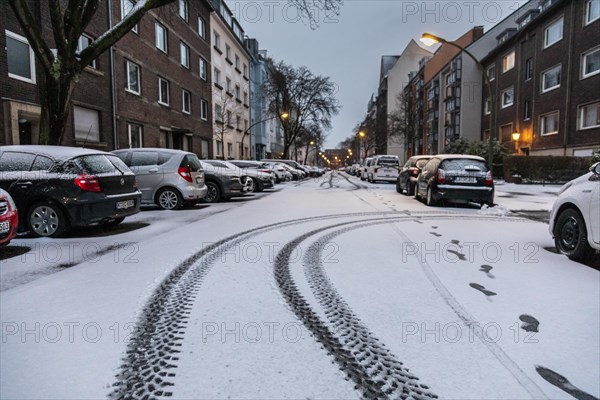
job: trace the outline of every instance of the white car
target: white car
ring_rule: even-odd
[[[551,212],[549,230],[555,241],[556,248],[571,259],[577,261],[584,261],[591,260],[595,252],[600,250],[600,163],[596,163],[590,168],[590,172],[565,184],[561,189]]]
[[[366,180],[368,175],[368,169],[373,159],[372,157],[368,157],[364,159],[359,168],[359,176],[362,181]]]
[[[393,182],[395,183],[398,177],[399,171],[399,157],[394,155],[378,155],[380,156],[375,156],[368,168],[367,176],[367,180],[372,183],[378,181]]]

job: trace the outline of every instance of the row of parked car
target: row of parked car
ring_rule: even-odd
[[[269,160],[257,161],[235,160],[228,161],[214,160],[201,160],[192,152],[159,148],[143,148],[116,150],[110,153],[91,149],[55,146],[0,146],[0,245],[5,244],[20,231],[29,231],[33,236],[48,237],[62,236],[70,227],[98,225],[117,225],[129,216],[139,212],[141,206],[154,204],[164,210],[173,210],[201,202],[210,203],[218,202],[271,188],[277,183],[322,175],[323,170],[303,166],[292,160]]]
[[[391,173],[388,166],[392,166],[391,156],[378,156],[367,158],[361,163],[348,168],[347,172],[368,181],[395,181],[397,192],[420,199],[424,199],[426,204],[432,206],[444,201],[474,202],[483,205],[493,206],[495,189],[492,174],[484,159],[477,156],[451,154],[453,155],[421,155],[410,157],[401,168],[396,162],[396,173]],[[595,163],[585,175],[569,182],[562,187],[554,204],[549,219],[549,231],[554,239],[556,248],[573,260],[587,262],[598,256],[600,249],[600,163]]]

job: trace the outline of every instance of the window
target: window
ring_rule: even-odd
[[[514,89],[515,88],[511,87],[507,89],[502,91],[501,97],[502,101],[502,108],[505,108],[513,105],[514,97]]]
[[[600,127],[600,102],[593,103],[579,107],[579,120],[578,129],[581,130]]]
[[[50,158],[38,155],[36,157],[30,170],[33,171],[48,171],[54,164],[53,160]]]
[[[201,113],[200,114],[200,118],[205,121],[209,120],[208,119],[208,103],[205,99],[201,99],[200,102],[200,109]]]
[[[32,49],[29,45],[27,39],[19,35],[13,33],[9,31],[5,31],[6,35],[6,45],[8,69],[8,73],[9,77],[19,80],[35,84],[36,83],[35,62],[35,57]]]
[[[179,16],[186,21],[188,20],[188,5],[187,0],[179,0],[178,9]]]
[[[215,66],[213,74],[214,83],[219,86],[221,86],[221,71],[217,68]]]
[[[29,153],[13,152],[6,151],[1,154],[0,160],[0,171],[29,171],[31,168],[35,158],[35,155]]]
[[[182,90],[182,111],[187,114],[191,114],[191,94],[190,92],[186,90]]]
[[[235,89],[235,95],[237,100],[241,101],[241,89],[239,84],[236,84]]]
[[[201,151],[200,158],[203,159],[208,159],[209,155],[209,142],[206,140],[201,140]]]
[[[243,101],[245,105],[248,105],[248,92],[246,91],[244,91],[244,95],[242,96],[244,96]]]
[[[583,54],[582,58],[582,78],[586,78],[596,74],[600,73],[600,47],[596,47],[596,48],[589,51]]]
[[[489,81],[494,81],[495,77],[495,65],[491,65],[493,66],[488,67],[487,71],[486,71]]]
[[[529,100],[525,100],[524,105],[524,115],[523,119],[526,121],[530,120],[531,118],[531,101]]]
[[[206,81],[207,79],[207,62],[204,58],[200,57],[199,60],[199,74],[200,78]]]
[[[79,38],[77,48],[77,52],[79,53],[89,46],[90,44],[93,40],[92,38],[86,35],[81,35]],[[92,68],[96,69],[96,60],[93,60],[88,66]]]
[[[563,38],[563,16],[557,20],[550,25],[545,29],[544,44],[544,48],[547,48],[559,41]]]
[[[241,118],[238,114],[236,117],[236,128],[237,130],[241,130]]]
[[[512,123],[500,126],[500,137],[501,141],[510,141],[511,139],[511,135],[514,131],[513,130],[513,125]]]
[[[124,19],[131,11],[135,5],[135,2],[132,0],[122,0],[121,3],[121,19]],[[138,26],[137,24],[131,29],[134,33],[138,33]]]
[[[533,76],[533,58],[530,58],[526,60],[525,69],[525,80],[530,80]]]
[[[218,104],[216,104],[215,107],[215,121],[222,123],[223,123],[223,117],[222,106]]]
[[[205,39],[206,35],[206,22],[202,17],[198,17],[198,33],[201,38]]]
[[[239,72],[240,66],[240,59],[238,55],[236,53],[235,58],[235,67]]]
[[[226,60],[230,62],[231,62],[231,49],[229,45],[227,43],[226,46]]]
[[[168,106],[170,103],[170,98],[169,81],[159,77],[158,80],[159,98],[158,100],[159,104],[166,105]]]
[[[560,87],[561,64],[542,73],[542,93],[544,93]]]
[[[230,110],[227,110],[226,115],[227,119],[226,120],[228,126],[232,127],[232,114]]]
[[[180,61],[181,65],[189,69],[189,46],[182,42],[180,44]]]
[[[248,76],[248,68],[246,64],[243,64],[243,76],[246,77]]]
[[[491,100],[490,98],[486,98],[484,105],[484,114],[487,115],[491,114]]]
[[[540,133],[542,136],[556,134],[558,133],[559,113],[558,111],[540,116]]]
[[[514,68],[515,60],[515,52],[514,50],[507,54],[507,55],[503,56],[502,63],[502,71],[503,73],[508,71]]]
[[[220,35],[215,31],[213,32],[214,40],[214,46],[215,48],[220,50],[221,45],[220,40]]]
[[[158,22],[156,22],[155,25],[155,44],[158,49],[166,53],[167,53],[167,46],[168,42],[167,37],[167,30],[165,26]]]
[[[232,83],[231,79],[227,77],[226,80],[226,91],[229,93],[231,93],[231,87]]]
[[[99,112],[95,110],[85,108],[77,106],[73,107],[75,134],[75,139],[78,140],[88,142],[99,142]]]
[[[130,61],[126,61],[126,76],[127,74],[126,90],[132,93],[140,95],[140,67],[136,64]]]
[[[600,17],[600,0],[586,0],[585,9],[585,23],[586,25],[591,23],[599,19]]]
[[[227,143],[227,147],[228,157],[233,157],[233,147],[232,143]]]
[[[129,148],[138,148],[143,147],[143,141],[142,126],[140,125],[127,123],[128,131]]]

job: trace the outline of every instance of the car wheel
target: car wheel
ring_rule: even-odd
[[[403,191],[400,185],[399,180],[397,180],[396,183],[396,189],[397,193],[402,193]]]
[[[584,262],[590,259],[594,253],[593,249],[589,246],[586,227],[582,216],[577,210],[570,208],[561,212],[557,219],[554,229],[555,245],[560,252],[566,255],[571,259],[580,262]]]
[[[426,200],[426,205],[432,207],[437,205],[438,203],[433,197],[433,190],[430,185],[427,189]]]
[[[183,204],[183,199],[180,193],[176,189],[170,188],[163,188],[157,193],[156,198],[156,202],[161,209],[166,210],[172,210],[181,208]]]
[[[27,220],[30,231],[34,236],[41,237],[59,237],[66,231],[68,222],[60,208],[57,205],[49,203],[37,203],[32,206],[28,214]]]
[[[406,186],[406,195],[409,196],[413,196],[415,191],[415,185],[407,181]]]
[[[208,203],[215,203],[221,201],[222,197],[221,195],[221,191],[219,187],[216,183],[209,181],[207,183],[206,181],[207,190],[208,188],[207,193],[203,200]]]
[[[365,181],[365,179],[362,175],[361,173],[360,178],[360,180],[363,181]]]

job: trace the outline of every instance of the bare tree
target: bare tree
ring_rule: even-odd
[[[215,105],[215,117],[216,125],[213,134],[217,142],[217,147],[220,141],[220,154],[221,154],[224,160],[228,159],[225,154],[225,142],[228,136],[227,135],[231,133],[235,133],[236,127],[239,131],[238,121],[234,120],[239,113],[239,107],[231,96],[225,91],[225,90],[221,90],[217,93],[218,99]]]
[[[289,4],[296,6],[301,16],[309,22],[311,29],[316,29],[319,25],[320,20],[329,21],[333,21],[336,17],[340,15],[341,9],[343,2],[342,0],[289,0]]]
[[[284,130],[284,158],[289,158],[289,150],[302,130],[314,124],[326,129],[331,128],[331,117],[339,112],[340,107],[335,97],[336,87],[329,77],[316,76],[305,67],[295,68],[280,61],[276,63],[270,62],[270,71],[267,81],[264,86],[264,91],[268,99],[268,110],[279,118]]]

